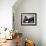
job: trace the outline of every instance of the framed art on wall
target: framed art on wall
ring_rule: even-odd
[[[31,25],[32,26],[37,24],[37,13],[21,13],[21,25],[29,25],[30,26]]]

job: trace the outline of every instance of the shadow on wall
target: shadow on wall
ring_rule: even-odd
[[[22,4],[24,0],[17,0],[16,2],[12,7],[13,10],[15,10],[21,5],[21,2]],[[13,12],[14,12],[15,11],[13,11]]]

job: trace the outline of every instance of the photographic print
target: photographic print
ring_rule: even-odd
[[[37,14],[35,13],[21,13],[21,25],[36,25],[37,20],[37,16],[36,18]]]

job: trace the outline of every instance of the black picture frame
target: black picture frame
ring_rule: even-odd
[[[37,25],[37,13],[21,13],[21,25],[28,26],[33,26]]]

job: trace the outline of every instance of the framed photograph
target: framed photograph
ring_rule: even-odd
[[[21,25],[30,25],[28,26],[32,25],[36,25],[37,23],[37,13],[21,13]]]

